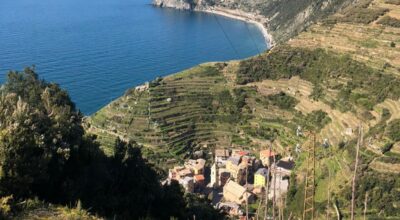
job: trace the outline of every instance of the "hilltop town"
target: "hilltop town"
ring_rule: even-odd
[[[226,149],[216,149],[213,154],[211,161],[205,161],[200,153],[197,159],[186,160],[182,166],[176,166],[169,170],[168,177],[163,184],[169,184],[173,181],[177,181],[185,189],[186,193],[194,193],[209,198],[215,208],[225,211],[232,217],[245,218],[250,211],[252,216],[260,215],[265,204],[266,195],[281,211],[285,202],[286,196],[289,186],[289,181],[292,171],[295,166],[295,162],[291,156],[283,157],[270,149],[266,149],[258,152],[250,152],[245,150],[228,148]]]

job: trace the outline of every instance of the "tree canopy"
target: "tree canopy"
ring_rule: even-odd
[[[194,214],[205,216],[209,219],[220,219],[224,216],[211,207],[207,201],[193,199],[185,195],[179,184],[161,185],[159,177],[151,164],[142,157],[141,146],[133,142],[126,143],[117,138],[115,145],[114,155],[110,157],[105,155],[100,149],[95,137],[85,133],[82,124],[82,115],[75,107],[67,92],[57,85],[40,80],[34,68],[27,68],[21,72],[9,72],[7,82],[0,88],[0,198],[12,198],[15,203],[11,209],[1,213],[9,213],[16,212],[21,201],[31,198],[38,198],[45,202],[64,205],[77,204],[100,216],[121,219],[137,219],[141,218],[160,219],[167,219],[174,217],[181,219],[186,219]]]

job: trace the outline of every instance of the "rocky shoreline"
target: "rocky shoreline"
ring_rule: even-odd
[[[275,44],[273,37],[269,32],[265,25],[268,21],[265,17],[258,15],[241,11],[242,10],[237,10],[227,9],[222,7],[218,7],[214,6],[212,7],[201,5],[191,4],[184,0],[153,0],[153,5],[157,7],[172,8],[180,10],[190,10],[202,12],[215,14],[250,23],[255,24],[259,28],[263,35],[266,41],[271,49]]]

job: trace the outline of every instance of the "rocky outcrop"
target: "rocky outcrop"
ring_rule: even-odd
[[[358,0],[272,0],[189,0],[153,0],[153,4],[157,6],[191,10],[208,11],[213,8],[217,10],[236,10],[241,11],[246,14],[251,14],[255,17],[263,17],[257,21],[266,21],[262,24],[266,27],[276,43],[278,43],[286,41],[300,32],[314,22],[333,13]]]
[[[153,0],[153,5],[160,7],[173,8],[181,10],[192,10],[197,5],[192,2],[193,1],[187,0]]]

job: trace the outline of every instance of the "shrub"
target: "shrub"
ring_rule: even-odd
[[[393,27],[398,28],[400,27],[400,21],[399,19],[388,16],[385,16],[376,23],[380,24]]]
[[[400,0],[385,0],[385,3],[388,4],[400,5]]]
[[[294,108],[298,102],[296,99],[290,96],[283,92],[280,92],[280,93],[273,95],[271,95],[267,97],[270,102],[274,105],[277,106],[282,109],[288,110]]]
[[[381,149],[381,151],[384,155],[387,151],[388,153],[392,148],[394,144],[395,143],[390,142],[388,143],[386,143]]]
[[[323,97],[324,95],[324,91],[322,87],[321,88],[320,84],[316,84],[318,85],[314,86],[312,93],[310,94],[310,98],[311,98],[316,101],[317,101]]]
[[[376,20],[381,16],[385,14],[388,10],[388,9],[379,8],[373,9],[369,8],[355,7],[348,11],[347,12],[341,20],[343,22],[360,23],[364,24],[368,24]]]
[[[311,128],[311,129],[313,128],[317,130],[323,129],[322,128],[326,125],[331,122],[331,118],[329,117],[327,113],[321,110],[317,110],[310,113],[306,116],[305,121],[307,125],[305,125]]]
[[[386,130],[388,136],[395,142],[396,142],[400,141],[400,119],[398,119],[391,121],[388,125],[388,126]]]

